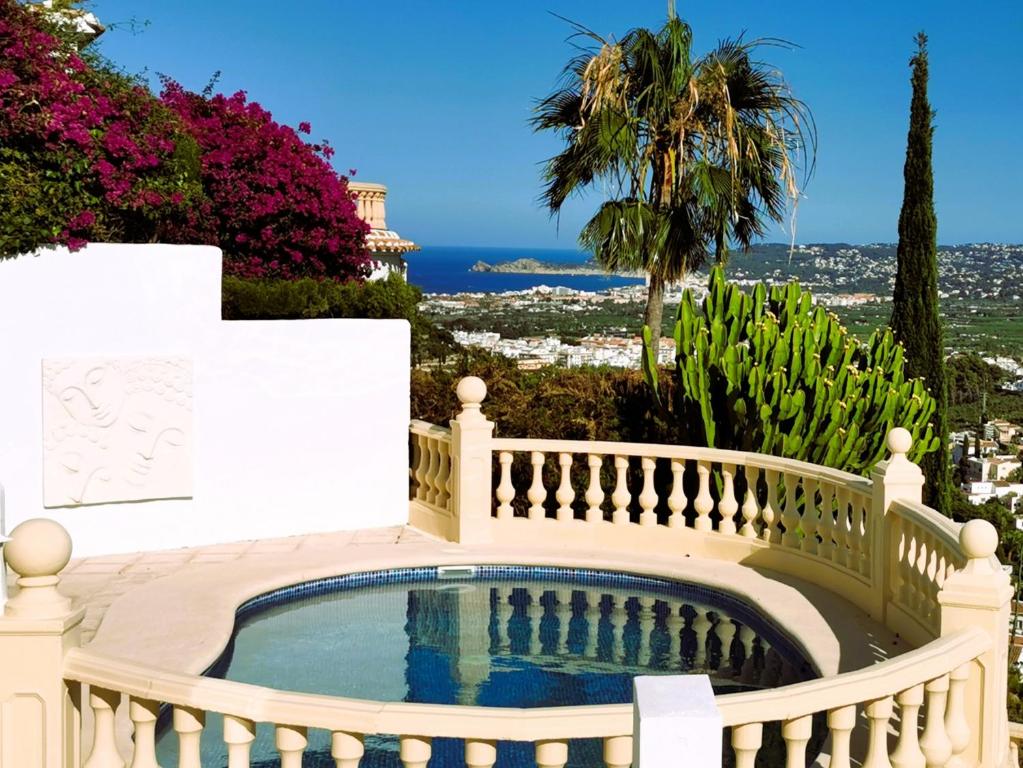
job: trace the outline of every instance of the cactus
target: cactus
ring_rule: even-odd
[[[750,294],[726,280],[720,266],[711,270],[708,295],[698,304],[687,289],[679,306],[674,331],[676,354],[673,386],[662,389],[648,329],[644,329],[643,373],[681,441],[719,448],[768,453],[864,474],[885,455],[885,435],[895,426],[906,427],[914,437],[910,458],[916,461],[939,446],[931,422],[936,404],[920,379],[906,379],[903,369],[903,347],[895,342],[890,329],[877,329],[864,344],[851,337],[835,315],[813,302],[812,295],[795,282],[769,287],[759,283]]]

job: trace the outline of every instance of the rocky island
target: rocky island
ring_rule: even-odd
[[[538,274],[583,276],[588,275],[604,275],[608,274],[600,265],[594,262],[589,262],[582,264],[559,264],[547,263],[531,258],[522,258],[493,265],[483,261],[477,261],[469,270],[473,272],[487,272],[517,274]],[[643,273],[639,271],[622,271],[613,274],[628,277],[643,277]]]

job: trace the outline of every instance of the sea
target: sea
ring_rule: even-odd
[[[492,265],[522,258],[529,258],[552,264],[583,264],[593,259],[591,254],[575,250],[456,246],[423,246],[421,251],[406,254],[409,282],[418,286],[426,293],[452,294],[462,292],[488,292],[495,293],[525,290],[542,285],[586,291],[602,291],[610,288],[644,284],[642,279],[615,276],[597,275],[508,274],[469,271],[478,260]]]

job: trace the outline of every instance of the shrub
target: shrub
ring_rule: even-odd
[[[62,41],[44,14],[31,12],[15,0],[0,0],[0,210],[4,212],[0,236],[0,257],[31,251],[43,244],[63,244],[75,250],[89,240],[178,242],[176,232],[187,231],[206,243],[210,236],[199,220],[205,203],[198,177],[197,147],[178,119],[137,82],[89,62],[70,45]]]
[[[327,162],[334,152],[326,143],[306,144],[295,130],[274,121],[271,114],[257,103],[248,101],[244,91],[230,96],[196,94],[165,78],[161,100],[183,120],[201,148],[201,181],[211,202],[209,223],[225,256],[224,273],[240,277],[292,279],[302,277],[361,279],[367,276],[371,265],[364,241],[370,226],[358,218],[346,178],[338,175]],[[299,131],[309,133],[308,123],[300,123]]]
[[[295,280],[253,280],[225,275],[222,286],[222,317],[229,320],[292,319],[330,318],[405,319],[411,323],[412,362],[446,357],[452,353],[456,346],[450,333],[436,327],[419,313],[418,306],[422,294],[419,288],[406,282],[395,272],[383,280],[362,282],[350,281],[345,283],[307,278]]]
[[[864,345],[848,334],[835,315],[814,304],[811,294],[794,282],[769,288],[759,283],[750,295],[735,284],[726,282],[720,266],[711,271],[708,294],[699,306],[688,290],[679,305],[674,332],[676,351],[672,390],[662,401],[677,442],[778,455],[863,474],[886,454],[885,435],[896,425],[910,430],[915,441],[909,457],[915,461],[937,448],[937,438],[930,423],[936,404],[920,379],[906,379],[903,370],[903,351],[888,328],[876,331]],[[648,348],[643,367],[653,392],[659,395],[660,375]]]
[[[522,371],[509,359],[477,350],[464,350],[453,366],[436,371],[413,370],[411,382],[411,415],[444,426],[461,409],[454,390],[463,376],[479,376],[488,386],[488,395],[482,407],[487,418],[496,423],[496,435],[504,437],[622,441],[633,442],[663,442],[666,436],[663,423],[658,420],[655,402],[638,371],[607,368],[545,368],[535,371]]]

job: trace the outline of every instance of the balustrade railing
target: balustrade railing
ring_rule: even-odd
[[[498,482],[494,491],[494,517],[502,522],[519,518],[623,526],[661,526],[730,535],[773,544],[819,558],[866,580],[871,579],[873,562],[868,554],[873,518],[871,514],[872,486],[868,479],[811,464],[764,455],[684,446],[497,438],[490,442],[499,466]],[[515,469],[528,480],[514,482]]]
[[[940,610],[938,595],[948,577],[964,566],[965,560],[959,544],[959,525],[946,518],[936,517],[932,510],[918,502],[900,500],[893,503],[889,511],[888,559],[890,564],[889,599],[892,605],[918,624],[925,634],[936,636],[940,633]]]
[[[820,744],[834,767],[845,768],[854,760],[867,768],[1006,768],[1010,759],[1010,730],[1005,711],[1010,583],[993,556],[998,544],[995,529],[979,519],[960,527],[920,503],[921,473],[907,458],[909,434],[895,429],[888,438],[891,457],[877,465],[869,479],[782,458],[688,447],[493,438],[494,425],[480,412],[486,386],[468,378],[458,385],[463,408],[449,430],[417,421],[410,430],[410,513],[412,522],[458,543],[535,543],[594,552],[604,548],[677,557],[685,553],[778,569],[815,582],[869,612],[873,618],[921,647],[864,669],[766,691],[724,695],[717,699],[737,768],[753,768],[767,723],[779,723],[787,768],[803,768],[817,724],[824,723],[828,738]],[[200,739],[210,715],[223,716],[223,738],[230,768],[248,767],[257,723],[271,723],[282,768],[300,767],[311,728],[328,731],[335,765],[357,768],[367,734],[396,734],[404,768],[426,768],[435,738],[463,738],[465,763],[472,768],[492,768],[500,741],[532,742],[538,767],[562,768],[572,739],[602,739],[605,765],[624,768],[632,762],[633,706],[627,705],[515,709],[376,702],[287,692],[166,671],[99,655],[78,647],[82,616],[56,588],[70,554],[70,540],[59,524],[32,519],[14,530],[4,552],[20,586],[0,619],[0,768],[63,768],[80,763],[81,709],[92,707],[94,738],[85,750],[84,768],[123,768],[125,755],[119,755],[115,714],[127,696],[127,714],[134,727],[133,768],[154,768],[157,715],[164,704],[172,708],[171,726],[179,737],[180,766],[200,766]],[[694,606],[686,625],[706,666],[712,645],[753,641],[738,623],[722,622]],[[785,683],[784,671],[765,659],[757,682]],[[682,643],[682,609],[670,607],[664,619]],[[552,607],[529,601],[535,622],[562,601]],[[494,603],[499,616],[513,607],[507,594]],[[653,607],[641,606],[639,621],[653,622]],[[742,675],[740,663],[732,661],[729,675]]]
[[[430,759],[432,739],[444,737],[463,738],[467,766],[493,766],[498,741],[532,741],[537,765],[561,768],[567,762],[569,742],[577,739],[602,738],[604,763],[610,768],[632,764],[633,713],[631,704],[525,709],[387,703],[285,692],[246,684],[164,672],[75,649],[65,659],[64,677],[74,684],[89,685],[95,728],[85,768],[112,768],[123,765],[115,735],[115,712],[126,698],[135,736],[133,765],[156,766],[154,727],[161,703],[173,707],[172,726],[178,737],[180,766],[200,766],[200,736],[210,714],[224,716],[223,737],[231,768],[249,767],[250,749],[259,722],[273,725],[282,768],[299,768],[311,728],[330,731],[333,757],[339,766],[357,767],[368,735],[397,735],[403,768],[420,768]],[[973,765],[967,750],[971,744],[967,688],[976,661],[990,646],[990,637],[981,629],[965,629],[922,648],[866,669],[773,690],[720,695],[716,698],[737,768],[751,768],[762,745],[765,725],[779,722],[785,765],[804,767],[815,716],[824,720],[830,740],[818,733],[816,741],[834,768],[849,768],[853,754],[852,737],[862,712],[865,747],[861,763],[865,768]],[[897,739],[889,740],[891,729],[897,729]]]
[[[410,510],[411,521],[415,525],[437,535],[448,536],[451,522],[452,497],[451,474],[451,430],[421,421],[412,421],[410,425],[410,460],[409,465],[410,487],[410,499],[414,506]]]

